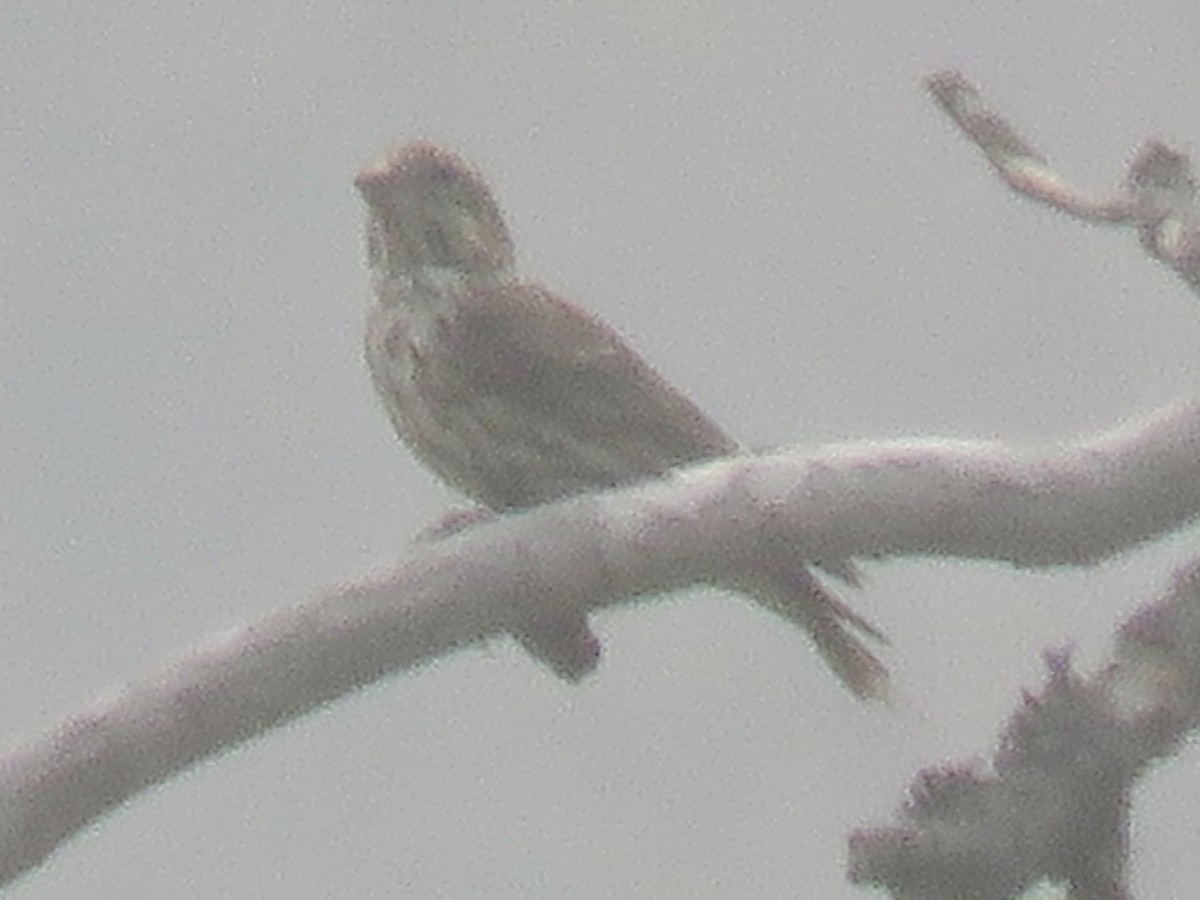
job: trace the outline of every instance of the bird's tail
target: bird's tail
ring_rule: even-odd
[[[797,568],[793,573],[768,575],[740,585],[756,602],[807,631],[821,656],[846,687],[860,699],[886,701],[890,693],[890,678],[885,667],[861,639],[867,637],[881,644],[889,643],[884,634],[874,625],[837,598],[807,569]]]
[[[840,600],[809,570],[799,567],[787,573],[761,573],[750,580],[739,581],[736,587],[745,592],[758,604],[805,630],[828,666],[847,688],[860,699],[887,702],[890,698],[890,678],[885,667],[866,645],[864,637],[886,646],[887,638],[877,627]],[[586,615],[582,610],[565,610],[549,615],[542,611],[518,618],[511,632],[527,652],[547,666],[559,677],[569,682],[578,682],[596,668],[601,654],[600,641],[589,628]]]

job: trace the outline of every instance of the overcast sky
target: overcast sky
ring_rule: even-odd
[[[937,434],[1048,442],[1103,428],[1189,393],[1200,378],[1200,302],[1142,255],[1131,235],[1081,227],[1005,192],[921,90],[923,75],[958,66],[1071,177],[1098,191],[1115,185],[1132,150],[1148,135],[1196,148],[1200,9],[1194,2],[805,2],[391,2],[9,3],[0,4],[0,416],[0,564],[6,625],[0,629],[0,741],[18,742],[202,638],[397,558],[409,538],[455,502],[396,442],[368,386],[359,346],[368,288],[352,172],[396,141],[424,135],[462,150],[489,178],[516,237],[522,270],[598,311],[730,430],[755,446]],[[1195,551],[1196,530],[1091,570],[1033,574],[993,565],[906,560],[869,565],[869,586],[852,601],[893,636],[889,660],[905,700],[895,713],[864,712],[822,668],[802,636],[734,597],[701,591],[601,617],[606,660],[584,687],[566,688],[503,640],[391,680],[191,772],[103,820],[11,891],[15,898],[108,897],[364,898],[861,897],[843,879],[847,830],[888,819],[920,765],[986,755],[1022,687],[1040,684],[1042,648],[1072,643],[1083,666],[1100,660],[1114,625]],[[1135,808],[1135,893],[1170,897],[1194,882],[1197,775],[1192,751],[1144,781]]]

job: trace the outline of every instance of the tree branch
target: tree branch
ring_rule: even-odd
[[[1130,896],[1125,875],[1129,828],[1129,795],[1135,780],[1149,765],[1171,753],[1200,722],[1200,559],[1179,572],[1166,597],[1145,605],[1120,627],[1111,659],[1098,674],[1085,680],[1072,673],[1066,653],[1049,654],[1050,679],[1041,695],[1027,695],[1004,732],[990,771],[968,764],[926,770],[916,777],[897,825],[866,829],[850,836],[850,880],[886,888],[896,897],[1013,899],[1043,880],[1067,884],[1072,900],[1124,900]],[[1134,226],[1146,251],[1181,275],[1194,291],[1200,291],[1200,225],[1195,206],[1195,188],[1188,159],[1158,142],[1148,142],[1133,160],[1120,193],[1108,198],[1092,198],[1069,186],[1014,127],[985,105],[978,91],[956,72],[941,72],[926,81],[933,96],[1014,190],[1083,221]],[[1139,505],[1132,495],[1110,508],[1136,514]]]
[[[390,572],[334,588],[324,596],[209,640],[148,677],[112,693],[44,735],[0,758],[0,884],[39,864],[69,836],[151,785],[377,679],[508,630],[516,614],[567,604],[590,611],[702,582],[735,586],[762,565],[781,559],[806,561],[867,556],[938,555],[1005,560],[1024,566],[1087,564],[1171,531],[1200,516],[1200,405],[1200,400],[1167,408],[1146,420],[1099,436],[1034,450],[993,443],[931,440],[852,445],[733,458],[685,470],[645,486],[586,496],[498,519],[435,543],[420,544]]]
[[[889,889],[897,897],[947,898],[1016,898],[1043,879],[1068,884],[1072,900],[1123,900],[1129,896],[1125,880],[1130,792],[1136,778],[1154,762],[1173,752],[1188,733],[1200,725],[1200,563],[1199,559],[1178,573],[1166,596],[1141,608],[1120,628],[1112,658],[1096,676],[1083,680],[1071,672],[1066,654],[1048,656],[1051,678],[1040,696],[1026,696],[1003,735],[989,773],[967,764],[926,770],[916,777],[898,825],[863,830],[850,837],[850,880]]]
[[[1069,185],[1013,126],[987,105],[978,90],[956,71],[943,71],[930,76],[925,83],[939,105],[981,150],[998,173],[1015,191],[1085,222],[1134,226],[1145,251],[1180,275],[1194,292],[1200,293],[1200,212],[1196,205],[1196,188],[1189,157],[1159,141],[1147,141],[1130,162],[1122,188],[1112,197],[1094,198]]]

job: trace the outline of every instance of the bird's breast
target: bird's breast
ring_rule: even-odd
[[[474,413],[468,384],[463,383],[455,346],[453,316],[447,312],[401,306],[375,306],[368,315],[365,355],[372,381],[401,440],[426,466],[468,495],[479,498],[474,474],[478,466],[478,454],[474,445],[480,441],[472,425]]]

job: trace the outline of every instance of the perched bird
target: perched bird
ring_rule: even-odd
[[[631,483],[663,474],[677,466],[737,453],[740,447],[687,398],[671,386],[602,321],[550,291],[515,275],[513,244],[498,207],[482,178],[455,154],[423,141],[401,146],[380,163],[360,171],[354,182],[368,208],[366,242],[375,298],[368,314],[365,354],[371,377],[399,437],[425,465],[468,497],[496,512],[531,507],[583,491]],[[788,571],[768,573],[745,587],[762,604],[806,628],[823,657],[850,690],[862,697],[884,697],[888,673],[852,630],[882,641],[882,634],[828,592],[810,571],[798,564]],[[581,611],[540,617],[514,628],[516,639],[564,678],[577,681],[598,664],[599,644]],[[843,575],[854,571],[848,561],[829,570]]]

